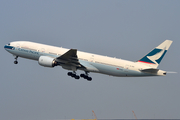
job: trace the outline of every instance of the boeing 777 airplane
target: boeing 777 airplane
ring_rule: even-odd
[[[72,77],[76,79],[78,79],[81,77],[88,80],[89,81],[93,80],[92,79],[89,75],[90,72],[100,73],[112,76],[123,77],[131,77],[152,76],[164,76],[166,75],[166,71],[161,70],[157,68],[167,51],[172,43],[172,41],[170,40],[166,40],[146,55],[137,61],[135,62],[105,56],[89,53],[78,51],[76,50],[78,49],[67,49],[60,47],[51,46],[27,41],[18,41],[12,42],[4,46],[5,50],[14,55],[15,59],[14,64],[18,63],[17,59],[20,57],[35,60],[37,60],[40,66],[49,67],[61,66],[65,69],[73,72],[68,72],[67,75]],[[85,72],[85,73],[80,74],[80,76],[76,74],[76,70],[81,70]]]

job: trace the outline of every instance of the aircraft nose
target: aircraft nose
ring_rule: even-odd
[[[6,46],[5,44],[4,49],[7,50],[7,45]]]
[[[9,50],[14,50],[14,47],[9,45],[11,44],[9,43],[8,45],[7,43],[4,47],[5,50],[11,49]]]
[[[4,49],[6,49],[8,44],[7,43],[4,47]]]

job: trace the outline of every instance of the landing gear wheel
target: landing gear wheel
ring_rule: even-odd
[[[67,74],[68,76],[72,76],[72,72],[68,72]]]
[[[85,76],[85,74],[79,74],[81,75],[79,76],[84,78]]]
[[[76,75],[77,74],[72,73],[71,77],[74,77],[75,79]]]
[[[75,79],[80,79],[80,77],[79,76],[75,76]]]
[[[90,77],[87,78],[88,81],[92,81],[92,78]]]
[[[14,61],[14,64],[18,64],[18,61]]]
[[[80,76],[76,75],[75,71],[74,73],[70,72],[68,72],[67,75],[72,77],[76,79],[80,79]]]
[[[80,77],[81,77],[88,80],[88,81],[92,81],[92,78],[88,76],[87,72],[86,74],[81,74]]]
[[[18,60],[17,62],[18,56],[15,56],[15,59],[14,64],[18,64]]]

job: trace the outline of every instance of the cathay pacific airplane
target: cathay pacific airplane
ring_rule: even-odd
[[[152,76],[165,76],[167,72],[162,70],[158,69],[157,68],[167,51],[172,43],[172,41],[170,40],[166,40],[139,60],[135,62],[105,56],[89,53],[78,51],[76,50],[78,49],[67,49],[60,47],[51,46],[27,41],[18,41],[12,42],[4,46],[5,50],[14,55],[15,59],[14,64],[18,63],[17,59],[20,57],[35,60],[37,60],[40,66],[48,67],[63,66],[61,67],[65,69],[73,72],[68,72],[67,75],[72,77],[76,79],[78,79],[81,77],[88,80],[89,81],[93,80],[92,79],[89,75],[90,72],[92,72],[104,74],[112,76],[123,77],[131,77]],[[76,74],[76,70],[81,70],[85,72],[79,75]]]

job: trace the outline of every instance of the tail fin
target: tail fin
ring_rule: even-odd
[[[173,41],[169,40],[166,40],[158,46],[142,58],[139,60],[138,61],[138,62],[143,63],[150,66],[154,68],[157,68],[164,56],[169,48]]]

